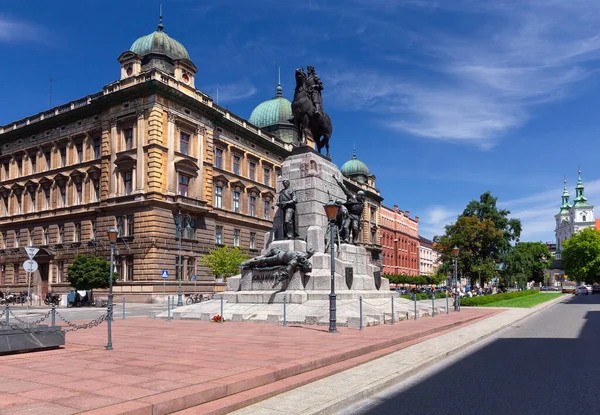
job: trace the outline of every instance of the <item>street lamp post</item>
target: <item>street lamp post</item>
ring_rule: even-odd
[[[328,203],[324,205],[325,212],[329,222],[330,233],[331,277],[331,291],[329,296],[330,300],[330,320],[329,333],[337,333],[336,324],[336,305],[335,282],[335,240],[334,229],[336,217],[339,209],[339,206],[330,199]]]
[[[191,218],[189,214],[182,215],[181,209],[179,209],[175,219],[176,219],[176,224],[178,236],[178,295],[177,306],[183,306],[182,291],[182,275],[183,269],[181,247],[182,240],[182,236],[184,229],[190,227]],[[185,220],[187,224],[184,228],[184,220]]]
[[[113,280],[114,258],[114,250],[118,233],[117,229],[111,228],[108,232],[108,236],[110,243],[111,250],[110,257],[109,285],[108,303],[107,310],[108,317],[107,321],[108,333],[108,339],[106,349],[111,350],[113,349],[112,344],[112,333],[111,329],[113,310]]]
[[[455,299],[454,310],[460,312],[460,293],[458,285],[458,275],[457,271],[458,265],[457,260],[459,253],[459,249],[456,245],[452,250],[453,260],[453,275],[455,291],[456,298]]]

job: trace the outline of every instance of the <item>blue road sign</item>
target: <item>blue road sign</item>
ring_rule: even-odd
[[[195,274],[193,277],[194,282],[196,279],[197,281],[197,277]]]
[[[168,270],[163,270],[162,273],[161,277],[164,279],[167,279],[168,277]]]

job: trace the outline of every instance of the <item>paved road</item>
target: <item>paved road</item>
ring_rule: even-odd
[[[573,297],[501,333],[497,336],[454,357],[443,361],[396,386],[344,410],[339,414],[462,414],[515,414],[542,415],[575,413],[584,414],[600,414],[600,400],[598,396],[598,383],[600,375],[600,295],[589,296]]]

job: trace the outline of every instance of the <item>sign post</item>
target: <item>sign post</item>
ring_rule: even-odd
[[[163,280],[163,298],[166,297],[166,281],[168,278],[168,270],[163,270],[161,276],[161,277]]]
[[[194,296],[196,296],[196,292],[197,292],[196,288],[197,284],[197,277],[195,273],[193,277],[194,283]]]
[[[38,270],[38,263],[32,259],[27,259],[23,264],[23,269],[28,272],[28,279],[27,304],[26,313],[29,314],[29,307],[31,299],[31,277],[32,273]],[[37,248],[32,248],[36,250],[33,255],[27,254],[31,257],[37,253]]]

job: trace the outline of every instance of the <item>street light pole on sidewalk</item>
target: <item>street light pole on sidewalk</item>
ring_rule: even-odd
[[[329,296],[330,300],[330,320],[329,333],[337,333],[336,322],[336,305],[335,282],[335,239],[334,230],[335,222],[339,208],[339,207],[331,198],[328,203],[324,205],[326,215],[329,221],[330,235],[331,259],[331,291]]]
[[[108,340],[106,348],[108,350],[112,350],[112,333],[111,328],[113,309],[113,279],[114,257],[114,251],[116,240],[118,235],[118,231],[112,227],[108,232],[108,236],[110,243],[111,250],[110,257],[109,285],[108,304],[107,312],[108,316],[107,322],[108,332]]]
[[[453,275],[455,291],[455,295],[456,295],[455,299],[454,310],[456,311],[460,311],[460,293],[458,285],[457,267],[458,267],[457,259],[459,254],[459,249],[456,245],[452,250],[453,260],[453,269],[454,275]]]

